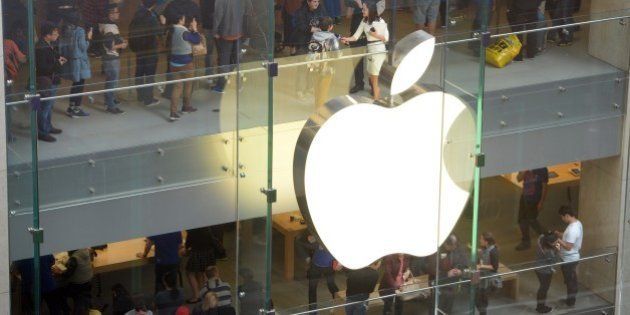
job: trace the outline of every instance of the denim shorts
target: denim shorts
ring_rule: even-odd
[[[414,0],[412,6],[414,23],[416,24],[423,25],[429,23],[433,23],[437,20],[439,12],[440,0]]]

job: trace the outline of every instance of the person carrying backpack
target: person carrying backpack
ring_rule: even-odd
[[[143,0],[135,14],[129,26],[130,37],[129,40],[129,47],[136,55],[135,85],[154,83],[154,76],[156,72],[158,60],[158,43],[160,34],[163,33],[162,27],[155,12],[157,0]],[[138,101],[142,101],[145,106],[153,106],[157,105],[161,102],[153,96],[153,87],[143,87],[137,89],[137,97]]]
[[[64,66],[63,70],[64,78],[73,82],[70,92],[72,94],[82,93],[84,90],[85,80],[91,78],[91,69],[88,54],[89,43],[92,38],[92,28],[86,32],[83,27],[79,26],[79,15],[76,11],[66,16],[64,31],[60,41],[59,48],[62,55],[66,57],[68,61]],[[66,111],[67,115],[72,118],[89,116],[89,113],[85,112],[81,107],[83,96],[73,96],[69,98],[69,105]]]

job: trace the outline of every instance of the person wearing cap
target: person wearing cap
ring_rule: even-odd
[[[163,30],[159,22],[158,17],[155,11],[157,0],[143,0],[135,14],[129,26],[130,37],[129,40],[129,47],[136,55],[135,85],[154,83],[158,60],[158,45],[159,37]],[[137,89],[137,99],[142,102],[146,106],[153,106],[157,105],[161,102],[153,96],[153,87],[142,87]]]

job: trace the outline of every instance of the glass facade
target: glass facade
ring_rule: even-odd
[[[326,312],[337,314],[509,314],[514,313],[627,314],[626,210],[629,133],[627,116],[630,58],[630,8],[626,0],[154,0],[2,0],[5,73],[6,189],[8,253],[10,314],[147,314],[312,314]]]

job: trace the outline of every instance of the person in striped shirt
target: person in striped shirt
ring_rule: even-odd
[[[233,308],[232,301],[231,288],[230,284],[221,280],[217,266],[209,266],[206,270],[206,275],[208,279],[206,283],[201,289],[199,293],[199,297],[203,300],[204,296],[209,292],[213,292],[217,295],[218,301],[218,307],[221,312],[222,309]]]

